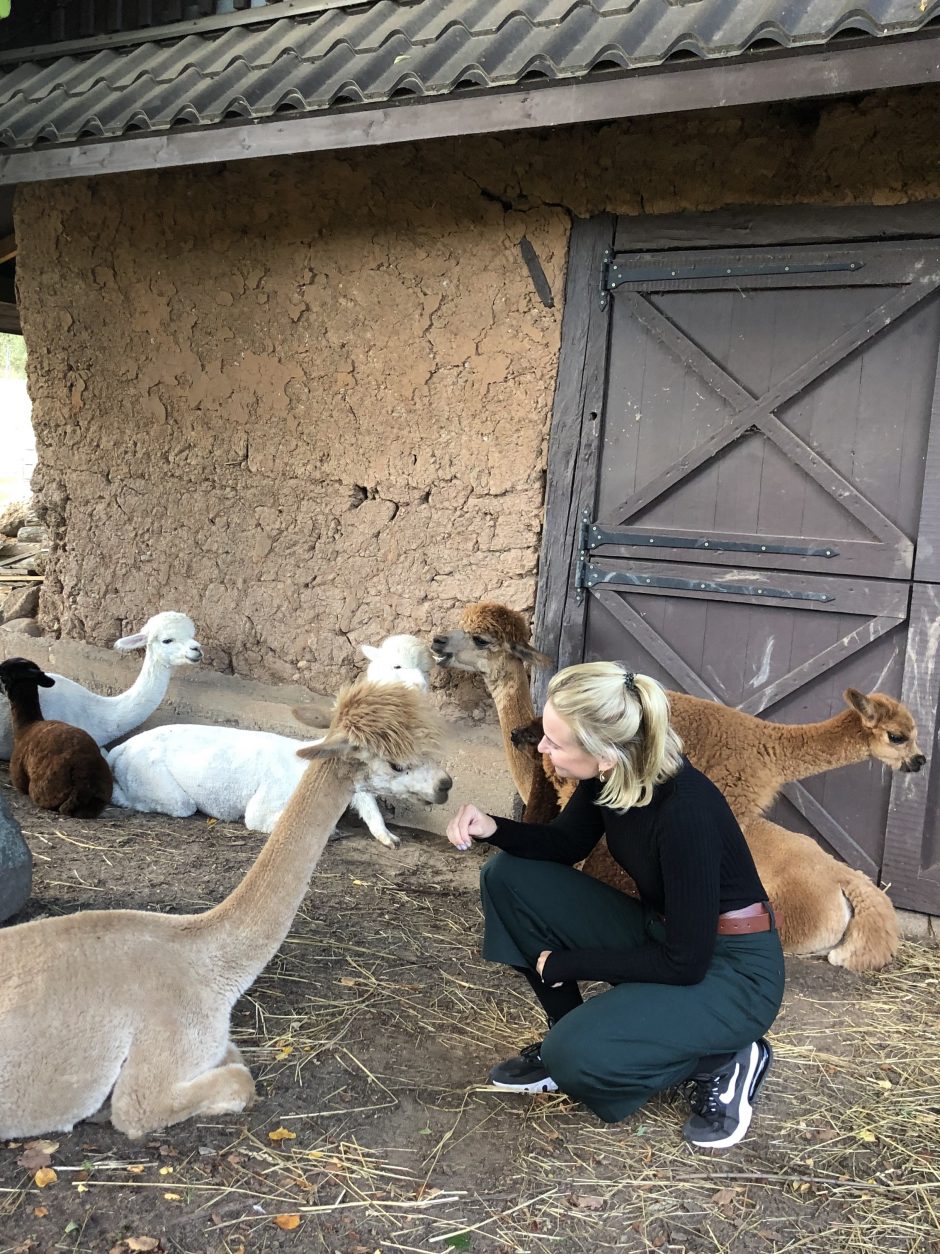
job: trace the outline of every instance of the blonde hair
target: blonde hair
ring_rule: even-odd
[[[620,812],[650,803],[654,786],[676,775],[682,764],[682,741],[669,723],[669,701],[662,686],[649,676],[630,672],[618,662],[599,661],[570,666],[557,673],[550,682],[547,693],[556,712],[570,728],[578,745],[593,757],[614,762],[596,802]]]

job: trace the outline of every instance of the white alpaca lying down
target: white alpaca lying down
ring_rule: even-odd
[[[173,723],[142,732],[107,753],[114,779],[113,804],[136,810],[186,817],[198,811],[225,821],[243,819],[249,829],[270,833],[308,764],[297,756],[299,749],[320,743],[262,731]],[[357,784],[350,802],[376,839],[391,849],[397,847],[401,840],[388,830],[374,795],[419,797],[431,804],[442,804],[452,783],[449,777],[429,761],[395,763],[377,762],[366,783]]]

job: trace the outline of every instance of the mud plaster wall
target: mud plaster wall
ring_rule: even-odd
[[[41,618],[47,630],[105,645],[161,607],[191,612],[214,665],[252,678],[302,681],[326,691],[356,670],[354,644],[394,631],[428,632],[452,622],[464,603],[487,595],[531,611],[535,594],[549,422],[558,352],[566,249],[571,215],[713,210],[729,204],[882,204],[940,197],[936,142],[940,90],[925,89],[815,106],[751,108],[523,134],[28,186],[17,197],[18,279],[40,461],[34,485],[57,545],[43,591]],[[518,248],[523,233],[532,241],[556,298],[550,310],[537,297]],[[461,685],[463,704],[477,706],[479,689]]]

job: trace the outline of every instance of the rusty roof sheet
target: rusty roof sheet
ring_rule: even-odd
[[[409,4],[378,0],[351,8],[274,4],[189,24],[189,34],[171,27],[99,37],[62,46],[6,52],[0,58],[0,148],[12,153],[44,144],[165,131],[174,126],[206,127],[235,118],[256,121],[284,113],[308,115],[347,105],[376,105],[407,98],[441,98],[472,89],[493,90],[531,85],[532,81],[571,82],[607,71],[649,70],[681,57],[709,60],[741,58],[769,48],[796,50],[821,46],[848,34],[875,41],[917,32],[940,18],[940,0],[749,0],[419,0]]]

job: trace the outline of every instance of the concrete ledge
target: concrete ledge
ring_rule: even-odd
[[[137,731],[169,723],[182,722],[250,728],[303,738],[305,729],[291,715],[292,706],[308,703],[329,705],[330,697],[293,684],[271,685],[216,673],[200,665],[176,670],[162,704]],[[445,712],[452,730],[443,764],[454,779],[452,802],[440,807],[399,805],[390,809],[394,822],[442,834],[458,803],[472,801],[490,813],[511,815],[515,793],[505,760],[499,728]],[[13,656],[26,656],[49,671],[65,675],[101,694],[113,695],[129,688],[139,672],[142,653],[124,654],[74,641],[17,635],[0,629],[0,660]]]

